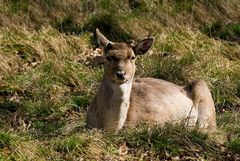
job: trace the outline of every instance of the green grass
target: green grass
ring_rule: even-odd
[[[240,145],[240,141],[239,137],[237,138],[236,138],[232,140],[228,143],[228,148],[234,152],[240,154],[240,147],[239,149]]]
[[[240,42],[239,35],[240,37],[240,24],[238,23],[234,23],[226,24],[226,25],[222,22],[218,21],[213,23],[209,25],[208,25],[203,28],[203,32],[207,34],[209,36],[214,38],[221,39],[233,42]]]
[[[122,138],[121,142],[126,142],[126,145],[131,149],[138,149],[137,155],[140,158],[142,154],[146,151],[149,153],[145,156],[144,156],[143,160],[149,157],[154,157],[152,158],[158,157],[162,159],[169,157],[169,158],[179,156],[188,156],[192,155],[192,153],[196,152],[200,155],[198,159],[202,158],[207,159],[213,158],[217,158],[220,154],[217,147],[214,146],[214,142],[209,138],[207,134],[202,133],[196,129],[187,129],[180,125],[173,125],[175,126],[169,124],[164,126],[165,127],[140,125],[137,129],[130,129],[120,134],[124,138]],[[206,158],[205,154],[209,154],[206,156],[209,158]]]
[[[145,160],[164,159],[173,160],[179,158],[183,160],[226,160],[239,157],[239,138],[240,134],[239,119],[240,114],[237,109],[240,105],[240,65],[239,24],[233,23],[239,13],[239,2],[235,0],[230,2],[220,1],[210,1],[206,3],[188,0],[152,1],[141,0],[137,3],[133,1],[102,0],[98,1],[92,0],[82,3],[78,1],[69,1],[51,2],[47,0],[42,2],[25,1],[8,1],[0,2],[0,95],[0,160],[76,160],[81,158],[85,160]],[[195,79],[204,79],[211,90],[218,113],[217,118],[218,130],[212,134],[207,134],[195,129],[187,129],[181,125],[172,125],[168,124],[162,127],[155,125],[142,124],[134,128],[126,128],[116,135],[112,135],[100,130],[86,130],[85,125],[86,110],[96,91],[102,78],[103,70],[102,66],[93,64],[101,64],[101,57],[91,56],[98,43],[93,33],[95,28],[99,28],[110,39],[114,41],[126,41],[133,39],[137,40],[153,35],[156,39],[154,45],[149,54],[137,58],[137,75],[143,77],[153,77],[167,80],[182,85]]]
[[[6,147],[10,147],[12,144],[13,140],[10,134],[3,132],[1,132],[0,137],[0,149],[4,149]]]
[[[174,30],[165,31],[162,35],[168,35],[167,37],[161,38],[161,35],[155,37],[159,40],[155,43],[155,47],[154,52],[158,55],[145,56],[142,58],[140,58],[140,63],[138,62],[139,67],[138,71],[143,71],[138,73],[139,74],[147,76],[151,76],[167,80],[174,82],[178,84],[185,84],[185,83],[195,79],[202,79],[206,81],[211,89],[216,105],[220,107],[227,106],[236,106],[240,103],[238,91],[239,85],[239,59],[230,59],[229,61],[229,56],[226,56],[226,53],[230,52],[226,44],[213,40],[207,38],[199,32],[195,32],[189,31],[189,28],[181,28],[178,30],[174,29]],[[164,47],[166,42],[167,45],[172,44],[170,51],[168,46],[167,52]],[[235,69],[232,68],[234,65]]]
[[[88,144],[89,141],[87,140],[83,140],[82,138],[75,136],[71,136],[68,138],[63,139],[65,140],[61,140],[55,143],[54,148],[55,146],[54,150],[62,153],[70,153],[74,151],[82,151],[79,154],[80,156],[84,154],[85,153],[84,150]]]

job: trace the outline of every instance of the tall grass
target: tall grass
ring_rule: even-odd
[[[240,47],[238,43],[238,24],[232,23],[239,14],[239,4],[238,0],[224,1],[193,1],[189,0],[151,1],[143,0],[139,1],[95,0],[81,1],[77,0],[65,1],[6,1],[0,2],[0,118],[0,160],[7,160],[107,160],[167,160],[181,159],[186,160],[220,160],[239,159],[239,113],[237,109],[240,105],[240,70],[239,53]],[[100,130],[85,130],[85,117],[87,108],[96,91],[102,78],[103,70],[101,65],[104,60],[100,51],[96,50],[97,42],[94,33],[95,28],[99,28],[108,38],[114,41],[127,41],[131,39],[139,40],[148,36],[155,36],[156,40],[152,50],[146,55],[137,58],[137,76],[159,78],[183,85],[195,79],[204,79],[210,88],[218,111],[217,116],[218,130],[212,134],[203,133],[197,129],[187,129],[181,125],[166,125],[162,127],[155,125],[142,124],[135,128],[126,128],[116,135],[112,135]],[[217,22],[221,24],[219,29]]]

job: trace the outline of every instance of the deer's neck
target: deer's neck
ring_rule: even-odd
[[[102,118],[102,125],[104,129],[107,129],[113,131],[117,131],[122,128],[127,117],[127,115],[129,107],[129,103],[132,85],[132,80],[130,80],[124,84],[120,84],[114,83],[107,79],[104,79],[98,92],[97,105],[97,110],[99,114]]]

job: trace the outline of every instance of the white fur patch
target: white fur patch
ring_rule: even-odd
[[[132,82],[130,81],[120,85],[116,84],[114,84],[112,85],[113,93],[113,99],[112,101],[114,102],[113,107],[112,107],[114,111],[119,111],[112,114],[116,116],[113,116],[118,118],[117,126],[117,129],[121,129],[123,126],[127,117],[127,115],[129,107],[129,102],[131,91],[132,86]]]

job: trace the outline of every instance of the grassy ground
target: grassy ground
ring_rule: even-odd
[[[62,0],[56,1],[46,1],[11,0],[7,1],[0,1],[0,122],[0,160],[145,160],[239,160],[240,148],[240,114],[239,110],[240,104],[240,30],[239,17],[240,3],[236,0],[222,1],[194,1],[188,0],[154,1],[140,0],[142,1],[92,0],[84,1],[72,0],[68,2]],[[101,131],[88,131],[85,127],[85,116],[87,107],[97,89],[103,74],[101,53],[96,50],[96,41],[93,32],[97,27],[112,40],[125,41],[132,39],[138,40],[152,34],[157,39],[151,52],[137,60],[137,76],[148,76],[168,80],[182,85],[194,79],[202,79],[206,80],[211,90],[218,113],[217,115],[218,129],[214,134],[205,134],[196,129],[186,129],[181,125],[168,125],[161,127],[150,125],[140,125],[136,128],[123,129],[118,135],[113,136]]]

